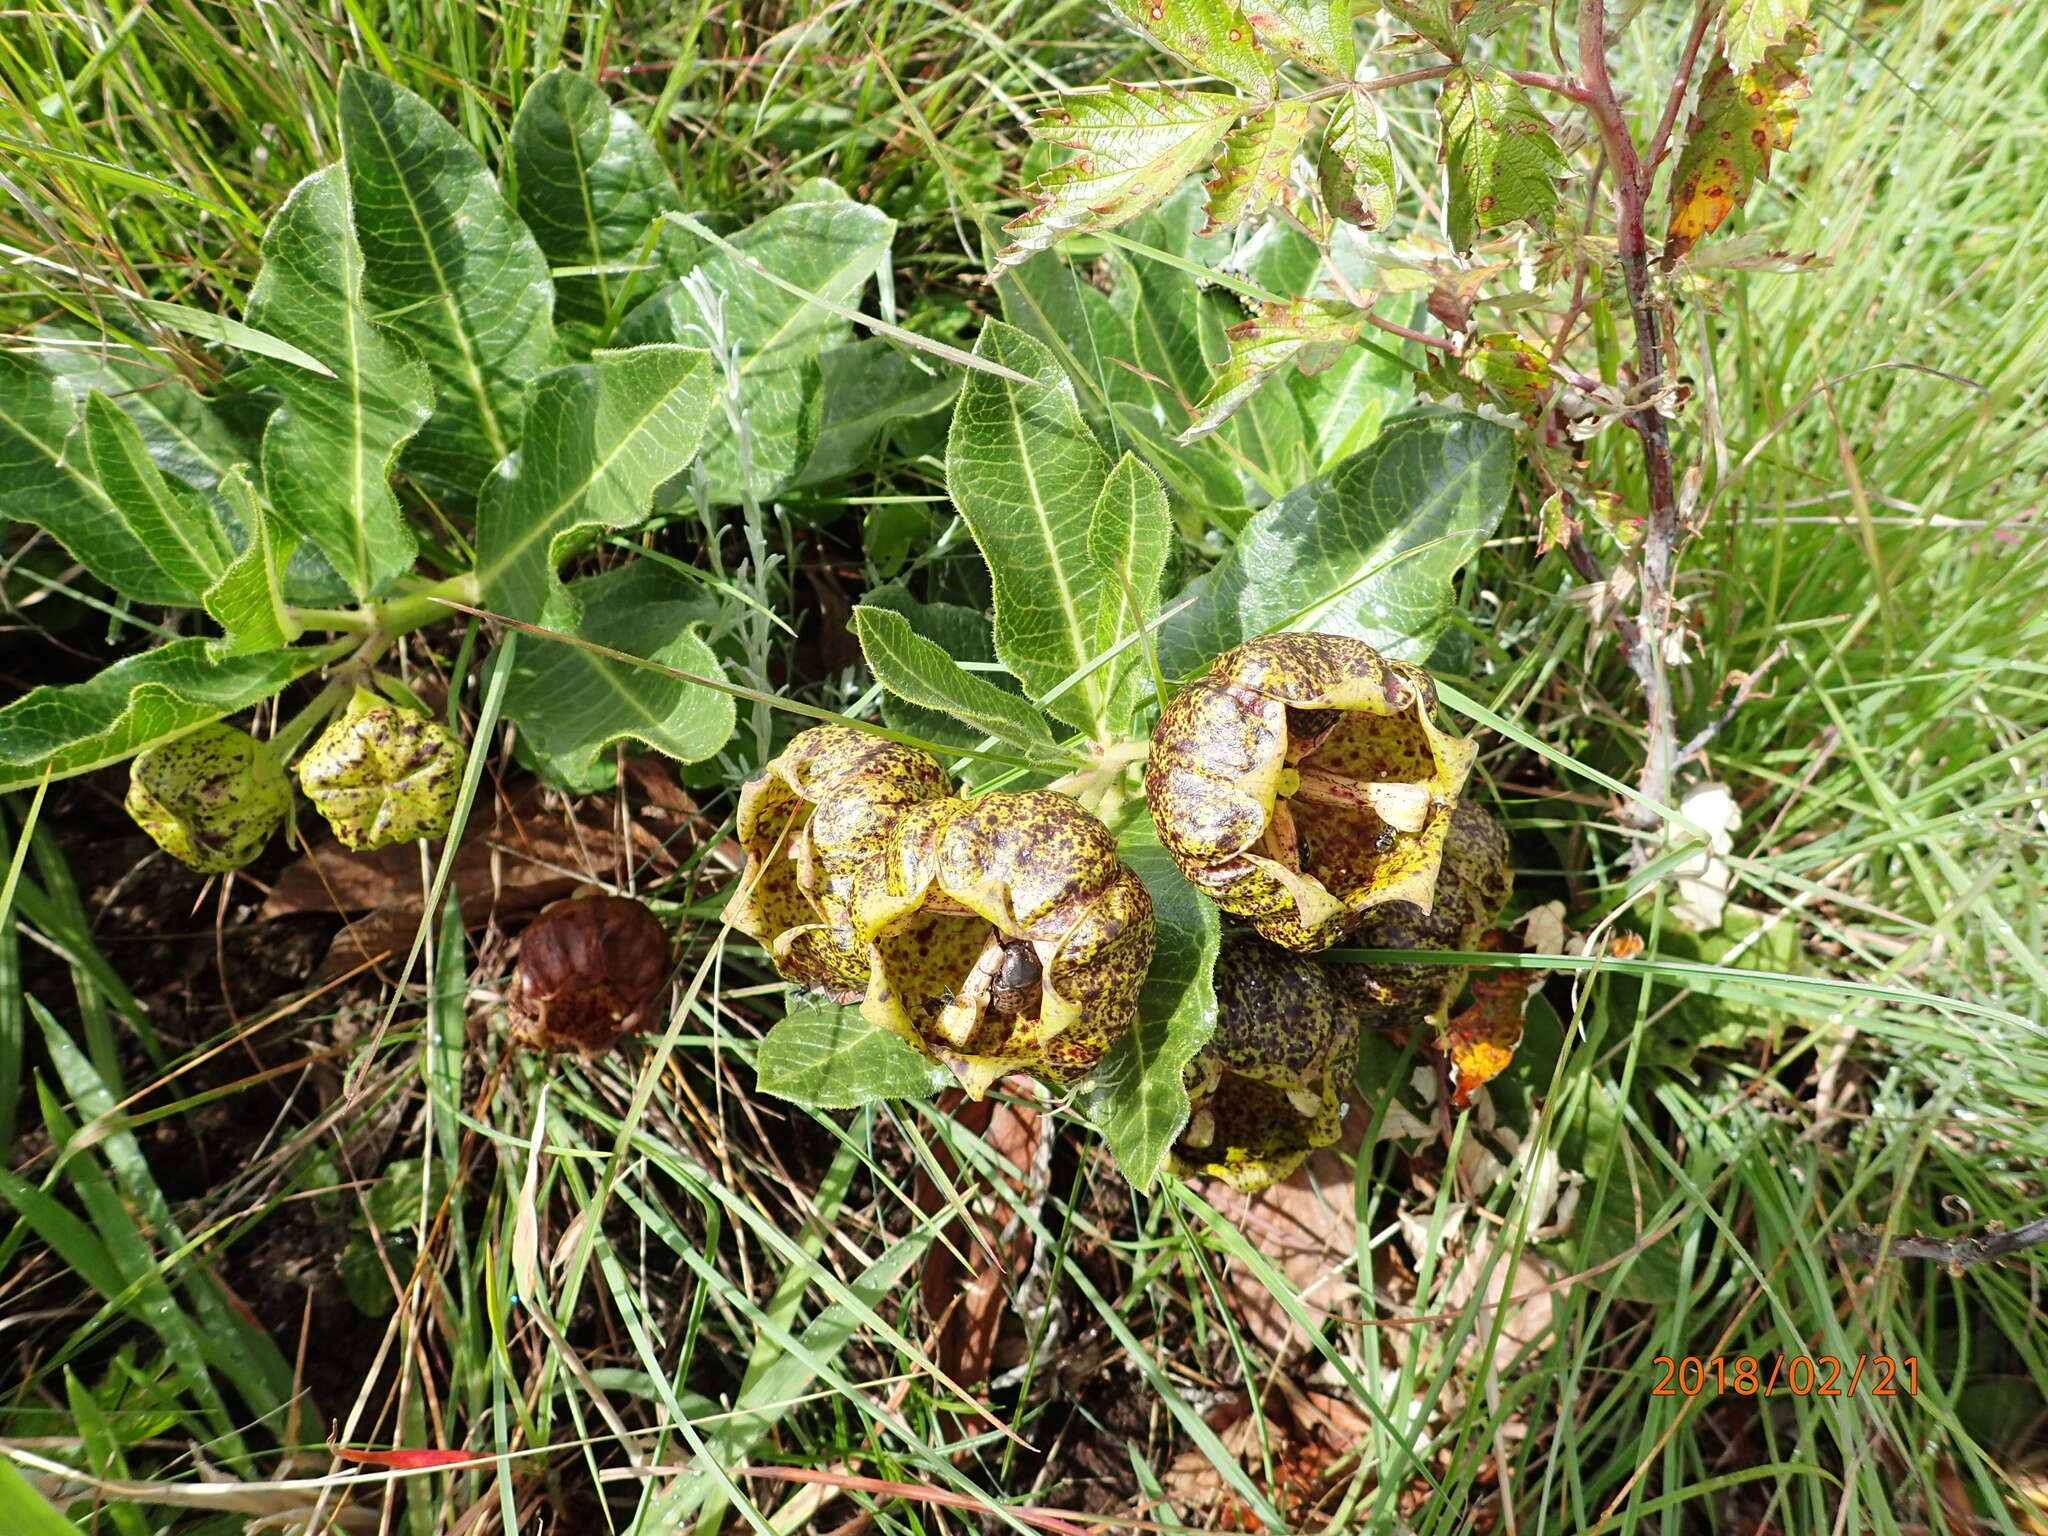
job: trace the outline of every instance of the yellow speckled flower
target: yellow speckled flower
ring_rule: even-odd
[[[216,722],[144,751],[132,761],[125,807],[130,817],[166,851],[195,871],[213,875],[241,868],[258,856],[290,809],[290,790],[282,769],[247,732]]]
[[[1218,1010],[1217,1030],[1186,1072],[1191,1117],[1171,1152],[1172,1167],[1183,1176],[1214,1175],[1242,1192],[1254,1192],[1289,1176],[1312,1150],[1332,1144],[1339,1136],[1346,1094],[1356,1067],[1357,1028],[1329,973],[1315,962],[1252,937],[1229,941],[1219,957],[1215,975]]]
[[[300,786],[342,845],[355,851],[370,851],[421,838],[445,838],[451,825],[467,759],[466,749],[452,733],[420,711],[388,702],[375,693],[359,687],[348,709],[329,725],[295,765]]]
[[[1110,831],[1067,795],[1040,790],[919,804],[897,820],[886,858],[863,867],[856,880],[853,923],[869,950],[873,978],[862,1013],[952,1068],[972,1098],[1009,1072],[1026,1071],[1059,1086],[1087,1074],[1129,1026],[1156,941],[1152,905],[1143,883],[1121,862]]]
[[[736,834],[747,855],[746,869],[722,919],[767,948],[779,973],[791,981],[824,990],[840,1003],[859,1002],[869,985],[867,945],[853,934],[849,904],[857,870],[881,861],[896,820],[912,805],[945,798],[951,788],[942,767],[927,753],[846,726],[826,725],[801,732],[740,794]]]
[[[1349,941],[1360,949],[1472,950],[1497,921],[1512,891],[1507,834],[1489,813],[1469,800],[1455,802],[1446,832],[1433,903],[1427,908],[1409,901],[1387,903],[1369,911]],[[1410,1026],[1436,1016],[1440,1020],[1462,984],[1465,969],[1448,965],[1377,963],[1342,968],[1359,977],[1384,1025]]]
[[[1468,777],[1477,746],[1436,727],[1434,685],[1422,669],[1386,660],[1370,647],[1346,636],[1289,634],[1263,637],[1229,652],[1169,702],[1154,733],[1145,782],[1161,840],[1191,883],[1274,942],[1304,953],[1326,948],[1349,933],[1368,909],[1395,900],[1430,908],[1451,807]]]

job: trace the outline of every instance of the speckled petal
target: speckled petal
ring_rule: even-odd
[[[145,751],[131,761],[129,786],[124,803],[129,816],[169,854],[199,873],[214,874],[240,869],[258,856],[289,810],[290,788],[281,768],[248,733],[224,724],[212,724]]]

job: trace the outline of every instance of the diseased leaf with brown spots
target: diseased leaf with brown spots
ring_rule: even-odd
[[[1380,129],[1371,106],[1362,96],[1354,95],[1341,99],[1327,124],[1316,162],[1318,182],[1328,213],[1366,230],[1381,228],[1391,216],[1395,192],[1394,169],[1391,148]]]
[[[1350,0],[1254,0],[1245,11],[1257,35],[1264,43],[1285,53],[1319,73],[1332,78],[1349,78],[1356,63],[1356,46],[1352,28]]]
[[[1555,177],[1563,173],[1566,164],[1547,120],[1519,85],[1487,66],[1467,66],[1446,77],[1437,106],[1443,129],[1442,151],[1449,177],[1448,234],[1459,251],[1470,248],[1478,231],[1526,219],[1547,228],[1555,211]]]
[[[1208,182],[1207,221],[1199,233],[1206,236],[1259,218],[1286,189],[1291,165],[1307,134],[1311,114],[1305,101],[1279,102],[1241,123],[1230,132],[1216,161],[1212,178]]]
[[[1472,1003],[1448,1021],[1440,1045],[1451,1064],[1453,1076],[1452,1108],[1461,1111],[1469,1108],[1479,1088],[1509,1067],[1522,1040],[1525,1009],[1532,971],[1510,970],[1477,972],[1470,981]]]
[[[1701,238],[1717,229],[1749,196],[1755,184],[1769,179],[1772,154],[1789,146],[1797,119],[1796,102],[1809,94],[1802,59],[1814,46],[1813,33],[1798,27],[1784,44],[1769,49],[1755,66],[1738,74],[1725,56],[1717,58],[1705,80],[1672,181],[1672,213],[1663,259],[1667,266],[1684,257]]]
[[[1746,72],[1762,61],[1768,50],[1791,39],[1808,21],[1813,0],[1732,0],[1723,15],[1721,31],[1721,47],[1730,67],[1737,72]]]
[[[1264,97],[1271,94],[1274,83],[1274,63],[1264,52],[1244,11],[1230,0],[1111,0],[1112,8],[1150,39],[1194,68]]]
[[[1258,315],[1226,331],[1231,356],[1218,371],[1211,388],[1195,408],[1195,422],[1176,439],[1185,445],[1209,434],[1240,408],[1267,379],[1291,362],[1309,376],[1331,365],[1356,338],[1363,323],[1363,313],[1346,304],[1303,300],[1287,305],[1263,304]]]
[[[1526,6],[1526,0],[1382,0],[1383,9],[1412,30],[1414,34],[1454,61],[1462,59],[1462,37],[1489,35]]]
[[[1065,97],[1042,113],[1032,132],[1043,141],[1078,151],[1077,157],[1048,171],[1024,191],[1031,208],[1005,226],[1015,240],[997,256],[1001,264],[1014,265],[1066,236],[1108,229],[1134,218],[1166,197],[1207,162],[1245,105],[1237,96],[1112,84],[1107,92]]]

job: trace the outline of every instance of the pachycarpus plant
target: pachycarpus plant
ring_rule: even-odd
[[[672,968],[672,945],[660,921],[642,902],[624,897],[593,895],[554,902],[542,911],[521,938],[518,962],[507,1000],[513,1038],[534,1049],[597,1056],[609,1051],[622,1036],[644,1029],[654,1020]]]
[[[1012,1071],[1027,1071],[1054,1085],[1067,1085],[1089,1072],[1130,1025],[1156,943],[1153,904],[1141,880],[1120,860],[1114,835],[1075,801],[1052,790],[922,802],[903,813],[889,836],[885,857],[860,867],[854,885],[853,920],[873,965],[862,1013],[950,1068],[973,1098]]]
[[[1376,905],[1399,901],[1430,909],[1451,810],[1469,774],[1477,747],[1435,725],[1435,685],[1421,668],[1388,661],[1362,642],[1339,635],[1270,635],[1233,649],[1169,702],[1153,735],[1146,784],[1160,839],[1191,883],[1277,944],[1308,953],[1341,940]]]
[[[358,689],[348,709],[330,724],[295,766],[300,786],[345,848],[369,851],[420,838],[445,837],[452,819],[468,754],[458,739],[421,711],[391,703],[367,689]]]
[[[951,787],[941,766],[928,754],[846,726],[826,725],[802,732],[741,792],[735,833],[748,858],[744,873],[722,919],[763,946],[784,978],[825,992],[837,1003],[855,1003],[867,994],[870,964],[867,943],[855,934],[850,907],[854,877],[865,866],[879,860],[897,820],[909,806],[946,797]]]
[[[134,757],[124,806],[131,817],[168,853],[201,874],[225,873],[248,865],[261,851],[290,809],[290,786],[275,758],[246,732],[222,723],[202,727]]]
[[[1185,1073],[1191,1114],[1171,1152],[1171,1166],[1182,1176],[1210,1174],[1245,1192],[1254,1192],[1290,1175],[1314,1149],[1332,1144],[1339,1136],[1346,1092],[1356,1067],[1357,1026],[1328,970],[1316,962],[1247,935],[1225,944],[1214,971],[1218,1014],[1215,1032]]]

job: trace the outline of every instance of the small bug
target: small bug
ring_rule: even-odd
[[[1012,1017],[1026,1012],[1038,995],[1042,981],[1042,966],[1034,947],[1028,941],[1013,939],[1003,943],[1003,956],[989,996],[989,1006],[992,1011]]]

